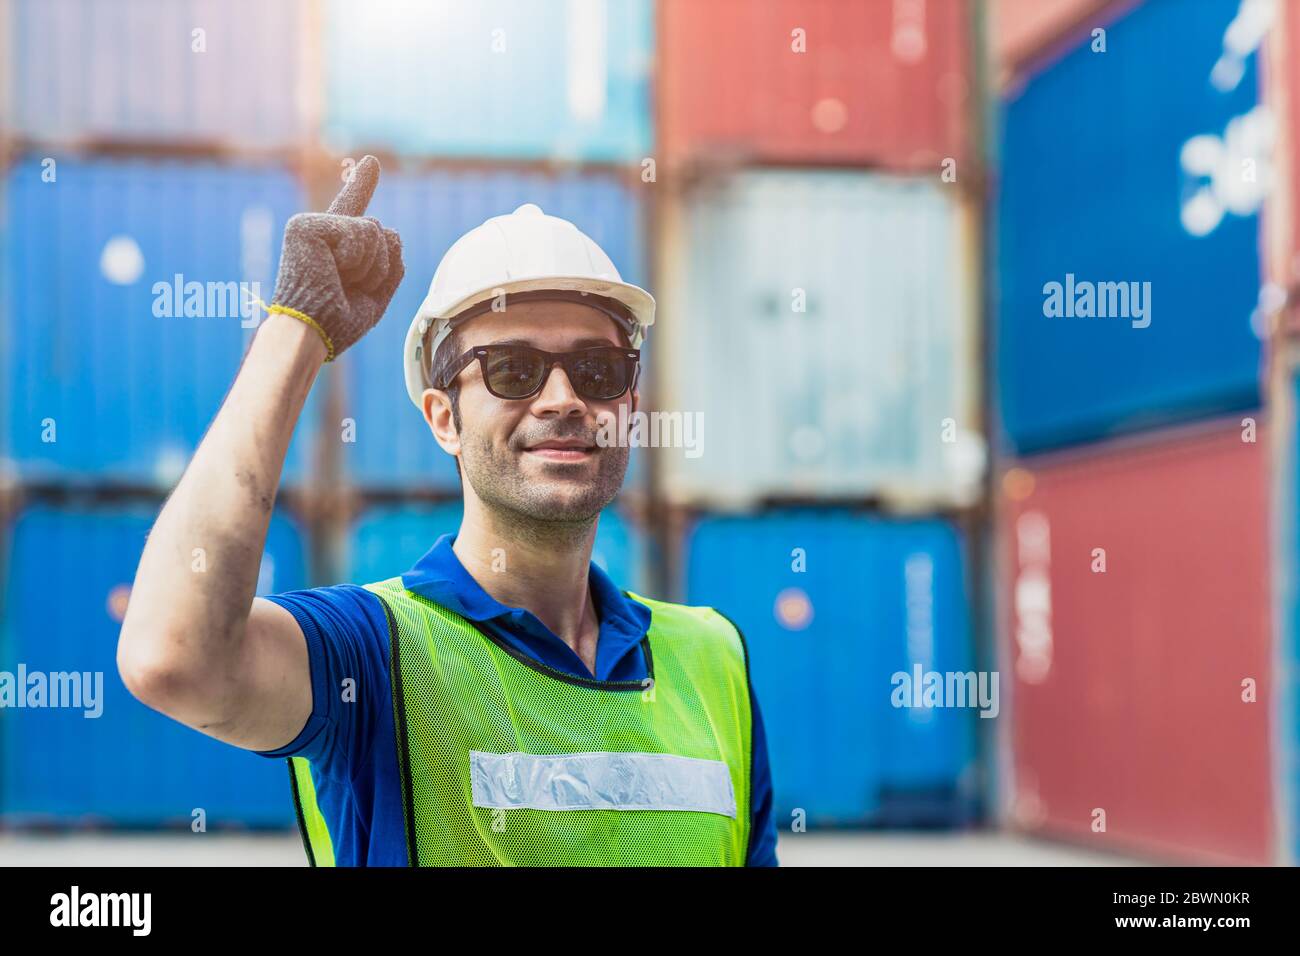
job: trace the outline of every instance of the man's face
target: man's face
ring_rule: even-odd
[[[638,396],[632,390],[611,401],[594,401],[577,394],[561,364],[553,366],[540,393],[528,399],[501,400],[487,392],[478,361],[474,361],[459,374],[461,430],[457,435],[447,393],[428,388],[424,393],[424,414],[443,449],[458,456],[463,476],[474,493],[487,504],[542,520],[568,521],[592,519],[613,499],[623,482],[630,454],[627,445],[597,446],[597,431],[605,416],[617,416],[620,404],[636,410]],[[462,349],[493,344],[523,344],[555,353],[605,345],[620,347],[626,345],[610,317],[582,303],[543,301],[510,304],[505,311],[481,314],[459,327]]]

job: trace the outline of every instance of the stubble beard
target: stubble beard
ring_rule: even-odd
[[[462,434],[461,468],[476,495],[493,514],[498,525],[516,535],[538,542],[562,543],[583,537],[623,485],[631,449],[625,446],[596,447],[596,473],[587,479],[564,477],[566,466],[545,467],[543,472],[553,472],[554,477],[534,478],[524,473],[522,466],[525,445],[556,435],[542,436],[532,440],[515,435],[505,447],[498,446],[486,435],[469,436]]]

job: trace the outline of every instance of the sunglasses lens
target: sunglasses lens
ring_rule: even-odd
[[[501,398],[520,399],[532,396],[539,389],[551,363],[561,357],[526,347],[504,346],[487,346],[482,351],[486,384],[491,392]],[[616,348],[594,348],[564,358],[565,370],[574,389],[585,398],[596,400],[609,400],[623,395],[629,386],[632,367],[625,352]]]
[[[571,360],[566,368],[575,389],[584,396],[598,400],[611,399],[619,396],[627,389],[628,383],[629,364],[619,349],[593,349]]]
[[[526,396],[537,388],[545,369],[544,358],[534,351],[507,347],[495,347],[490,349],[486,361],[486,382],[491,391],[503,397],[510,398]]]

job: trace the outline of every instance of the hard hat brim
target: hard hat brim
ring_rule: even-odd
[[[589,276],[543,276],[526,277],[480,289],[442,308],[437,308],[427,297],[408,328],[403,353],[404,373],[408,394],[412,402],[422,411],[422,395],[428,385],[425,380],[421,351],[427,329],[439,318],[452,318],[473,306],[502,294],[549,290],[586,292],[610,298],[627,307],[639,325],[638,333],[630,337],[632,347],[639,347],[647,329],[655,321],[655,299],[645,290],[632,284],[614,280],[595,279]]]

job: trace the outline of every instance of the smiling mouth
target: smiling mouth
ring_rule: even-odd
[[[581,462],[596,453],[594,447],[545,447],[545,449],[524,449],[529,455],[535,455],[539,458],[544,458],[550,462]]]

